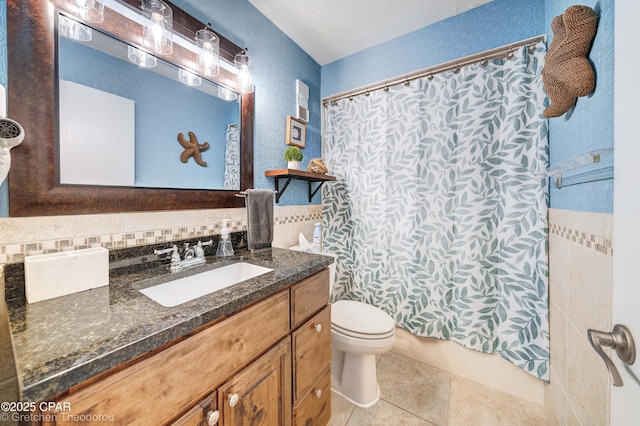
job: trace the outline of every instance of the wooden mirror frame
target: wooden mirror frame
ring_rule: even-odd
[[[11,150],[12,164],[9,175],[9,211],[11,217],[109,213],[141,211],[244,207],[243,199],[234,196],[239,191],[217,190],[158,189],[91,186],[68,186],[56,184],[56,134],[58,114],[58,80],[54,8],[49,0],[8,0],[7,10],[8,64],[8,116],[22,125],[25,131],[25,139],[21,144]],[[253,144],[254,98],[252,94],[242,94],[241,109],[241,163],[240,190],[253,187]],[[172,4],[174,16],[174,30],[192,39],[196,30],[204,28],[204,24]],[[230,61],[241,48],[221,36],[221,55]],[[139,5],[139,0],[123,0],[131,5]]]

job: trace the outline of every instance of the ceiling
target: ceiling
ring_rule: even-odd
[[[487,3],[493,0],[306,0],[248,0],[255,7],[322,66],[368,48],[411,32],[436,22],[461,13]]]

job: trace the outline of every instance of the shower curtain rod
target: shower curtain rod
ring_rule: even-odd
[[[372,91],[383,89],[388,89],[388,87],[400,84],[408,84],[412,81],[424,77],[432,77],[433,75],[452,70],[456,70],[464,66],[470,65],[474,63],[492,59],[501,59],[510,55],[518,48],[524,46],[535,46],[538,42],[547,40],[545,35],[540,35],[525,40],[495,48],[437,65],[424,69],[406,74],[356,89],[343,92],[327,97],[322,100],[323,106],[327,106],[329,102],[334,102],[338,100],[347,98],[351,99],[355,96],[364,94],[367,95]]]

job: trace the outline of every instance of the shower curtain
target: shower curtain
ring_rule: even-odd
[[[549,342],[547,292],[547,220],[548,194],[547,181],[538,175],[548,167],[547,125],[541,113],[545,97],[540,76],[545,48],[540,42],[532,52],[520,47],[513,59],[495,60],[417,80],[327,104],[324,160],[337,181],[323,188],[322,215],[324,249],[337,255],[337,276],[332,298],[360,300],[378,306],[394,317],[398,325],[415,334],[451,340],[483,352],[498,354],[535,376],[548,380]]]
[[[224,174],[224,189],[233,190],[240,190],[240,164],[239,160],[240,142],[238,125],[235,123],[228,126],[226,133],[225,167]]]

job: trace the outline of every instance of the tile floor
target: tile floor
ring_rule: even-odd
[[[395,353],[389,352],[379,358],[377,368],[381,397],[377,404],[368,409],[359,408],[332,392],[332,417],[328,426],[394,425],[487,426],[545,425],[542,407],[480,384],[454,375]]]

